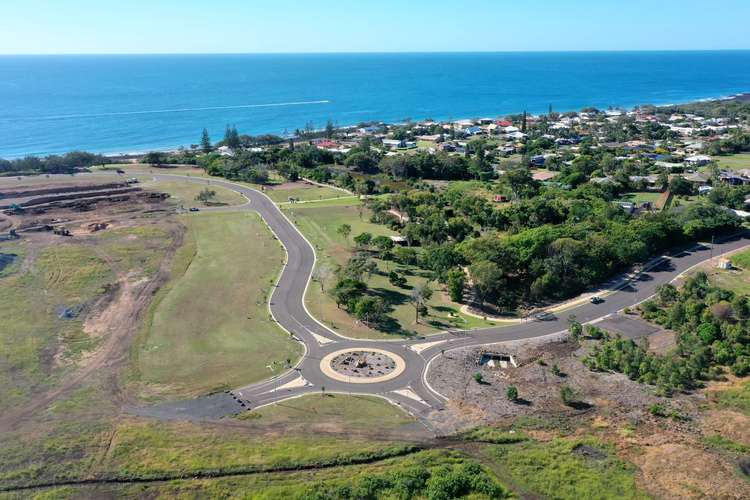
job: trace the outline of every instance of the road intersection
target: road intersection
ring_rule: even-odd
[[[750,245],[750,235],[742,234],[712,245],[702,244],[668,255],[652,268],[609,292],[604,303],[595,305],[586,301],[572,307],[550,321],[527,321],[513,325],[466,331],[453,331],[417,338],[400,338],[392,340],[368,340],[347,338],[331,330],[312,316],[305,306],[304,298],[316,261],[315,249],[272,200],[260,191],[231,182],[204,178],[158,174],[155,178],[164,180],[177,178],[191,182],[218,185],[238,192],[248,199],[249,203],[231,209],[256,211],[287,250],[287,258],[269,301],[269,310],[275,321],[295,339],[304,345],[305,352],[298,364],[285,373],[269,380],[194,400],[173,402],[154,406],[131,408],[132,413],[166,419],[196,419],[217,418],[313,393],[363,394],[383,397],[424,421],[431,412],[444,409],[447,399],[428,384],[426,376],[432,362],[447,351],[558,334],[567,330],[570,315],[582,323],[593,323],[641,302],[652,296],[660,284],[671,282],[683,273],[709,259]],[[370,383],[330,374],[320,362],[339,352],[365,350],[389,353],[404,362],[396,376],[375,378]]]

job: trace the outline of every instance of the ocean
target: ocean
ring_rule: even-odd
[[[140,152],[196,144],[205,126],[214,140],[220,140],[227,125],[236,125],[241,134],[291,133],[309,123],[321,129],[329,118],[341,126],[375,120],[398,122],[408,118],[437,120],[495,116],[526,111],[533,113],[574,110],[584,107],[630,107],[640,104],[666,104],[726,96],[750,91],[750,51],[725,51],[717,52],[618,52],[256,55],[0,56],[0,157],[10,158],[82,150],[104,153]]]

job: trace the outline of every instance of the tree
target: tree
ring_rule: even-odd
[[[576,402],[577,396],[576,392],[572,388],[568,386],[563,386],[560,390],[560,396],[564,404],[568,406],[574,406]]]
[[[335,129],[333,122],[329,119],[326,124],[325,133],[326,138],[328,139],[332,139],[334,135]]]
[[[201,141],[200,142],[202,151],[205,153],[208,153],[213,149],[208,131],[205,127],[202,133]]]
[[[392,250],[394,246],[394,242],[390,238],[386,236],[381,235],[373,238],[371,243],[380,251],[381,255],[385,254]]]
[[[474,374],[473,377],[476,382],[480,384],[483,382],[483,375],[480,373],[478,372]]]
[[[354,313],[356,317],[366,325],[368,326],[373,323],[377,324],[382,321],[386,309],[386,305],[383,299],[379,297],[369,297],[365,296],[357,300],[354,306]]]
[[[657,292],[659,300],[662,305],[667,305],[672,303],[677,300],[679,296],[676,288],[672,284],[668,283],[667,284],[659,285],[657,288]]]
[[[235,126],[230,127],[228,125],[225,132],[224,141],[225,145],[233,150],[241,148],[241,141],[237,130]]]
[[[341,224],[337,229],[337,233],[343,236],[347,241],[348,243],[352,229],[351,225],[347,224]]]
[[[527,113],[528,112],[524,111],[522,117],[521,127],[521,131],[524,133],[526,133],[528,124]]]
[[[407,283],[407,279],[403,276],[399,274],[395,271],[391,271],[389,274],[389,281],[392,285],[397,286],[401,288],[405,287]]]
[[[331,268],[325,265],[322,265],[315,268],[312,275],[312,280],[318,282],[320,286],[321,292],[324,292],[325,282],[331,277],[332,273]]]
[[[519,396],[518,389],[514,386],[508,386],[506,390],[506,395],[507,399],[511,401],[515,401],[517,400]]]
[[[414,286],[410,296],[410,300],[415,309],[416,319],[416,323],[419,323],[420,311],[424,314],[426,313],[426,303],[432,296],[433,292],[428,284]]]
[[[364,232],[354,237],[354,241],[358,248],[363,249],[367,248],[370,244],[372,240],[372,234],[368,232]]]
[[[331,291],[331,293],[339,308],[344,305],[349,309],[353,308],[357,299],[363,295],[367,288],[365,282],[351,278],[344,278],[339,280]]]
[[[447,283],[450,296],[452,301],[462,303],[466,279],[465,273],[460,269],[456,268],[449,271],[447,278]]]
[[[153,165],[158,167],[167,162],[167,154],[160,152],[150,152],[143,156],[142,161],[147,164]]]
[[[583,332],[583,328],[581,324],[577,321],[571,321],[569,328],[570,337],[577,343],[580,339]]]
[[[208,188],[204,188],[195,198],[195,200],[207,204],[217,196],[215,191]]]

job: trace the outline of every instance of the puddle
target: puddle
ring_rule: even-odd
[[[9,254],[0,253],[0,272],[2,272],[5,268],[9,266],[19,257],[15,254],[7,253]]]

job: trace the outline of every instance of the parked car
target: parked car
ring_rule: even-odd
[[[604,302],[604,299],[598,296],[595,296],[590,299],[590,301],[591,303],[596,305],[600,304]]]

